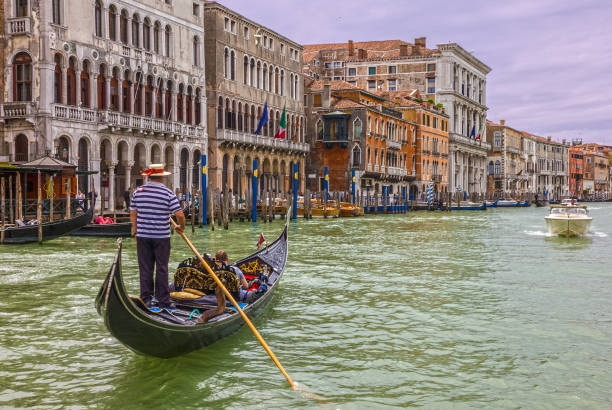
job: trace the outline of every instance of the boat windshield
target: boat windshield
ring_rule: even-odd
[[[581,208],[568,208],[567,211],[567,213],[575,215],[586,215],[587,213],[585,209]]]
[[[553,214],[559,214],[564,213],[564,209],[562,208],[552,208],[550,213]]]

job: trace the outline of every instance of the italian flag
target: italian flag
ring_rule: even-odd
[[[284,106],[281,116],[279,124],[279,128],[277,132],[274,136],[274,138],[279,138],[284,139],[286,134],[286,110]]]

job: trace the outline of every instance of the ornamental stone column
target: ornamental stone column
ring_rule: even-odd
[[[111,162],[113,163],[109,164],[108,170],[109,176],[108,175],[109,181],[109,193],[108,197],[109,203],[109,208],[107,209],[113,210],[115,206],[115,167],[117,166],[117,162]]]
[[[103,110],[110,109],[111,105],[111,81],[110,77],[106,77],[104,78],[105,84],[105,88],[104,93],[105,91],[105,100],[103,106],[98,108]]]
[[[81,98],[81,75],[82,71],[80,70],[76,70],[75,73],[75,92],[76,96],[75,103],[76,107],[81,107],[82,103]]]
[[[61,69],[62,87],[62,91],[61,102],[63,105],[67,105],[68,98],[67,93],[68,88],[67,85],[67,69],[64,65]]]
[[[116,110],[119,112],[123,112],[124,111],[123,102],[123,91],[122,80],[118,80],[118,98]],[[110,86],[109,89],[110,91]]]

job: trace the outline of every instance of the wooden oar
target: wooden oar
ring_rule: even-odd
[[[298,390],[298,388],[284,369],[283,367],[260,334],[235,300],[217,276],[204,260],[198,251],[188,239],[183,232],[178,232],[197,257],[200,263],[207,271],[234,306],[238,312],[254,334],[260,343],[285,377],[294,390]],[[174,220],[170,218],[171,223],[174,228],[178,226]]]

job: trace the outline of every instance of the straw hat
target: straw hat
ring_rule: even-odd
[[[141,172],[141,175],[146,176],[167,176],[172,174],[173,173],[164,170],[164,164],[151,164],[147,170]]]

